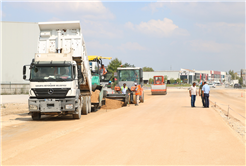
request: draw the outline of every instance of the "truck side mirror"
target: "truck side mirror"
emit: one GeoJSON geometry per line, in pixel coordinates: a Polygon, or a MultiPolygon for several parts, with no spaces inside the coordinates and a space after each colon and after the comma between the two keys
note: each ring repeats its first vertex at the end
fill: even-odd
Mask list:
{"type": "Polygon", "coordinates": [[[26,66],[23,66],[23,75],[27,74],[26,73],[26,66]]]}
{"type": "Polygon", "coordinates": [[[26,66],[31,66],[29,65],[24,65],[23,68],[23,80],[28,81],[29,81],[30,77],[29,79],[29,76],[27,80],[26,71],[26,66]]]}

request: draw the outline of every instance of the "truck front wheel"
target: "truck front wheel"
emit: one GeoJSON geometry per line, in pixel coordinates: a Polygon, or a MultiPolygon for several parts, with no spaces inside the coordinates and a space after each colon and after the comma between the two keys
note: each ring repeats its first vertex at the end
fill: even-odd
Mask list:
{"type": "Polygon", "coordinates": [[[79,99],[78,101],[78,107],[76,108],[78,113],[79,114],[73,114],[73,118],[76,119],[80,119],[81,117],[81,103],[79,99]]]}
{"type": "Polygon", "coordinates": [[[41,118],[41,113],[37,112],[39,113],[32,113],[32,119],[35,120],[40,120],[41,118]]]}
{"type": "Polygon", "coordinates": [[[88,106],[89,108],[88,101],[88,97],[87,96],[83,96],[83,101],[84,101],[83,105],[82,110],[83,115],[87,115],[89,110],[88,106]]]}

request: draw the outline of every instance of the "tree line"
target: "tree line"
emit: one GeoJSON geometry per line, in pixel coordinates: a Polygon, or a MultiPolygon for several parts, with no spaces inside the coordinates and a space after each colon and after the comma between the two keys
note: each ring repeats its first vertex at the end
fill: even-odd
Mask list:
{"type": "MultiPolygon", "coordinates": [[[[127,63],[127,62],[123,64],[122,61],[117,58],[116,58],[112,60],[111,60],[108,66],[107,67],[108,72],[113,73],[115,73],[116,72],[118,67],[135,67],[135,65],[133,64],[127,63]]],[[[154,71],[152,67],[143,67],[143,71],[154,71]]]]}
{"type": "Polygon", "coordinates": [[[227,74],[231,75],[231,80],[238,80],[240,85],[243,85],[243,78],[238,76],[238,73],[236,72],[233,71],[235,70],[229,70],[229,72],[227,74]]]}

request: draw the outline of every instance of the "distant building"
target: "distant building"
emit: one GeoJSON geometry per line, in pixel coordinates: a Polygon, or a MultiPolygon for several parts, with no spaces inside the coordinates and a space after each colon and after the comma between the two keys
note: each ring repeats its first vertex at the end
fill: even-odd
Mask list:
{"type": "Polygon", "coordinates": [[[225,82],[226,84],[230,84],[231,82],[231,74],[230,76],[229,74],[225,76],[225,82]]]}
{"type": "Polygon", "coordinates": [[[226,82],[230,82],[231,79],[232,78],[226,75],[226,72],[221,71],[205,70],[195,70],[185,69],[181,68],[180,71],[161,71],[147,72],[143,72],[144,82],[144,83],[148,83],[149,79],[152,78],[157,75],[167,76],[167,83],[169,83],[171,78],[172,79],[177,80],[178,78],[182,80],[183,84],[184,83],[192,84],[192,82],[200,81],[213,82],[219,82],[221,83],[226,82]]]}
{"type": "Polygon", "coordinates": [[[199,79],[201,81],[211,81],[211,70],[195,70],[196,76],[197,81],[199,79]]]}
{"type": "Polygon", "coordinates": [[[221,72],[221,82],[225,82],[226,74],[226,72],[221,72]]]}
{"type": "Polygon", "coordinates": [[[195,74],[195,70],[186,69],[182,69],[181,67],[180,74],[180,79],[181,79],[183,83],[187,83],[192,84],[192,82],[196,81],[195,74]]]}
{"type": "Polygon", "coordinates": [[[39,35],[39,28],[37,23],[23,22],[7,22],[3,21],[2,23],[1,21],[2,29],[2,52],[1,50],[2,56],[1,54],[2,59],[0,71],[1,75],[1,83],[8,84],[21,84],[26,83],[24,84],[29,84],[29,82],[23,80],[23,76],[22,72],[23,66],[24,65],[30,64],[32,59],[34,58],[34,55],[37,51],[37,46],[39,35]]]}
{"type": "Polygon", "coordinates": [[[148,83],[149,79],[154,77],[155,76],[161,75],[162,76],[167,76],[167,80],[165,80],[165,81],[169,82],[171,78],[172,79],[176,80],[180,77],[179,76],[180,71],[145,71],[147,72],[143,72],[143,79],[145,84],[148,83]]]}
{"type": "Polygon", "coordinates": [[[206,70],[197,70],[195,71],[196,73],[196,78],[197,80],[199,76],[200,78],[200,80],[211,82],[218,82],[223,83],[225,80],[226,74],[227,73],[222,71],[206,70]]]}

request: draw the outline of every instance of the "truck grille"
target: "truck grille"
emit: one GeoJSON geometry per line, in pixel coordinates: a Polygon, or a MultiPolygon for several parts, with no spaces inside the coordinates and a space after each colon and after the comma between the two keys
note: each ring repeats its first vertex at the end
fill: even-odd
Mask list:
{"type": "Polygon", "coordinates": [[[35,94],[37,98],[65,98],[68,92],[71,88],[32,88],[32,89],[35,94]]]}

